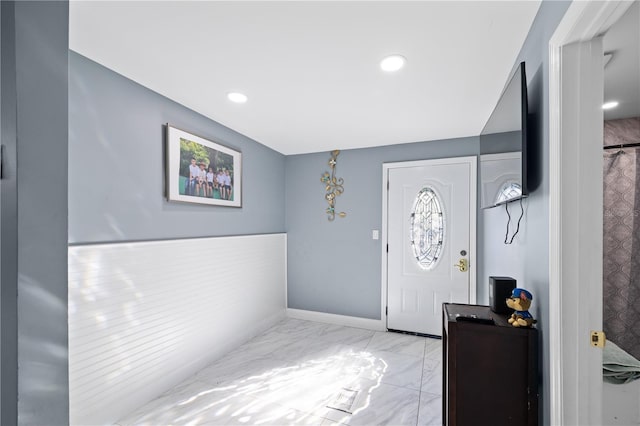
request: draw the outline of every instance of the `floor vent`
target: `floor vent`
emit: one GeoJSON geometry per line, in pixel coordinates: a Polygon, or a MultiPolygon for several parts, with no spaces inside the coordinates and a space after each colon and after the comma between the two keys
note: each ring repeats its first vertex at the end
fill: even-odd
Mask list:
{"type": "Polygon", "coordinates": [[[357,390],[342,388],[334,400],[327,405],[327,407],[348,413],[352,415],[353,406],[355,402],[358,392],[357,390]]]}

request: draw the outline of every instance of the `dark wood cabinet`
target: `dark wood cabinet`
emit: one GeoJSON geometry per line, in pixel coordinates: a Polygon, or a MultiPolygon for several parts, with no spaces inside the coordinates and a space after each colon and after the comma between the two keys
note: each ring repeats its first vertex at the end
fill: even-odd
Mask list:
{"type": "Polygon", "coordinates": [[[461,426],[538,425],[538,331],[534,328],[516,328],[507,323],[508,316],[493,313],[488,306],[453,304],[443,304],[443,425],[461,426]],[[477,320],[485,318],[493,319],[494,324],[487,324],[477,320]]]}

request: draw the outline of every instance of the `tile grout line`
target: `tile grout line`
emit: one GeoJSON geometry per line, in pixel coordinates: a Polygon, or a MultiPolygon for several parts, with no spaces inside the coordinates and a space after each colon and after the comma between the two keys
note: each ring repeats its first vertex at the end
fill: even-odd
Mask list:
{"type": "Polygon", "coordinates": [[[374,331],[369,338],[366,345],[365,344],[364,350],[366,350],[369,348],[369,344],[370,346],[372,340],[375,335],[376,332],[374,331]]]}
{"type": "Polygon", "coordinates": [[[422,392],[425,364],[426,352],[426,348],[427,340],[425,339],[424,343],[422,365],[420,377],[420,383],[419,392],[418,405],[416,421],[416,426],[418,426],[420,413],[420,409],[422,396],[423,390],[422,392]]]}

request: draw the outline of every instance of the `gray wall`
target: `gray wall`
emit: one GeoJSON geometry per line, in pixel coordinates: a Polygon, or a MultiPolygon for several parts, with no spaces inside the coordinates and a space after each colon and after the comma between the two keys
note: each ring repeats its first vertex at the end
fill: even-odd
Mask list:
{"type": "Polygon", "coordinates": [[[320,181],[321,174],[328,170],[329,152],[290,156],[286,157],[286,220],[288,239],[288,307],[328,313],[375,319],[380,319],[381,293],[381,240],[372,240],[372,229],[382,230],[382,163],[473,155],[478,153],[478,137],[473,137],[373,148],[342,151],[338,157],[336,176],[345,178],[344,193],[337,198],[336,210],[348,213],[345,218],[336,217],[335,221],[329,223],[325,210],[328,205],[324,198],[324,186],[320,181]]]}
{"type": "Polygon", "coordinates": [[[0,424],[5,425],[17,424],[18,355],[17,340],[18,329],[17,322],[17,250],[18,246],[17,219],[16,133],[16,118],[15,114],[17,98],[15,91],[15,33],[14,6],[12,2],[0,2],[1,55],[0,84],[1,137],[3,156],[3,169],[0,184],[0,345],[0,424]]]}
{"type": "MultiPolygon", "coordinates": [[[[289,244],[288,263],[288,307],[376,319],[380,319],[381,241],[371,240],[371,229],[381,229],[382,185],[382,163],[387,162],[471,155],[478,154],[478,138],[467,138],[342,152],[338,158],[337,176],[345,178],[345,192],[337,200],[337,211],[347,211],[347,217],[331,223],[326,220],[324,190],[319,178],[326,169],[329,152],[286,157],[287,230],[289,244]]],[[[540,413],[543,425],[549,422],[549,353],[548,349],[549,213],[549,199],[548,42],[571,2],[544,1],[515,64],[525,60],[529,89],[529,104],[531,119],[530,137],[536,141],[529,152],[532,168],[529,172],[529,183],[533,191],[523,205],[525,212],[520,231],[512,245],[503,244],[507,217],[503,207],[480,211],[478,217],[478,304],[488,304],[488,277],[492,275],[510,275],[517,279],[519,284],[534,293],[533,314],[537,319],[541,337],[540,346],[542,377],[540,413]]],[[[511,203],[508,208],[516,220],[520,212],[518,203],[511,203]]]]}
{"type": "MultiPolygon", "coordinates": [[[[68,420],[67,345],[66,317],[67,313],[67,240],[73,243],[273,232],[289,232],[289,307],[378,319],[380,302],[380,241],[371,240],[371,229],[381,229],[382,163],[387,162],[477,154],[477,138],[347,151],[340,154],[337,171],[345,180],[345,193],[338,198],[337,207],[349,214],[329,224],[324,213],[326,206],[320,175],[327,169],[328,153],[285,157],[76,55],[71,53],[69,98],[67,92],[68,11],[66,2],[21,2],[15,6],[15,58],[18,143],[12,142],[5,78],[12,68],[6,48],[9,4],[2,3],[2,137],[7,146],[7,171],[13,167],[13,182],[2,183],[2,288],[6,284],[7,251],[14,243],[18,257],[13,263],[19,298],[2,299],[2,420],[11,413],[11,398],[5,399],[5,386],[15,386],[5,369],[5,351],[16,318],[11,316],[11,305],[17,304],[20,342],[19,409],[21,424],[66,424],[68,420]],[[167,122],[241,150],[244,157],[244,207],[240,209],[168,203],[161,198],[163,123],[167,122]],[[12,234],[5,224],[13,220],[18,232],[12,234]],[[145,160],[147,169],[142,173],[135,159],[145,160]],[[286,207],[281,183],[285,181],[286,167],[286,207]],[[69,228],[67,233],[67,188],[69,206],[69,228]],[[18,202],[12,215],[11,198],[18,202]],[[98,182],[86,177],[86,168],[98,182]],[[67,186],[67,153],[69,161],[67,186]]],[[[522,233],[513,246],[503,247],[498,209],[480,213],[480,247],[491,251],[479,276],[479,302],[486,301],[486,276],[509,274],[514,263],[513,275],[535,295],[534,310],[542,336],[541,349],[544,375],[542,395],[545,425],[549,420],[548,295],[548,41],[569,3],[544,1],[518,60],[526,60],[531,104],[541,145],[533,157],[538,156],[539,187],[527,201],[522,233]]]]}
{"type": "MultiPolygon", "coordinates": [[[[518,280],[518,285],[531,291],[534,295],[532,313],[538,322],[537,326],[541,337],[539,350],[541,358],[542,377],[541,398],[541,424],[549,424],[550,415],[549,406],[549,286],[549,83],[548,42],[571,2],[543,1],[540,9],[516,62],[525,61],[528,82],[529,104],[532,126],[533,149],[529,152],[531,160],[530,186],[537,187],[524,202],[525,213],[519,234],[512,245],[503,245],[506,222],[504,207],[480,211],[479,226],[483,237],[479,252],[484,254],[478,281],[484,285],[479,291],[479,303],[488,303],[487,283],[489,275],[510,275],[518,280]]],[[[515,202],[508,208],[518,216],[521,209],[515,202]]]]}
{"type": "Polygon", "coordinates": [[[285,159],[283,155],[256,142],[136,83],[74,52],[70,52],[69,125],[69,243],[139,240],[284,232],[285,226],[285,200],[283,191],[285,159]],[[166,123],[242,152],[243,207],[237,208],[169,202],[163,197],[164,165],[164,127],[166,123]]]}
{"type": "Polygon", "coordinates": [[[68,2],[2,2],[2,143],[5,147],[4,178],[1,185],[2,252],[2,424],[68,424],[67,238],[67,192],[68,110],[67,106],[68,2]]]}

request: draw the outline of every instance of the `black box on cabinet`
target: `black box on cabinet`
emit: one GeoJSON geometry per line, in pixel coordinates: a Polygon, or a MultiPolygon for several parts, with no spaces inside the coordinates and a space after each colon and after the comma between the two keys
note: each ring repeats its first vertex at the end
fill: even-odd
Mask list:
{"type": "Polygon", "coordinates": [[[513,291],[516,287],[516,280],[510,277],[501,277],[489,276],[489,304],[493,312],[503,314],[509,314],[513,312],[506,304],[506,299],[510,297],[513,291]]]}

